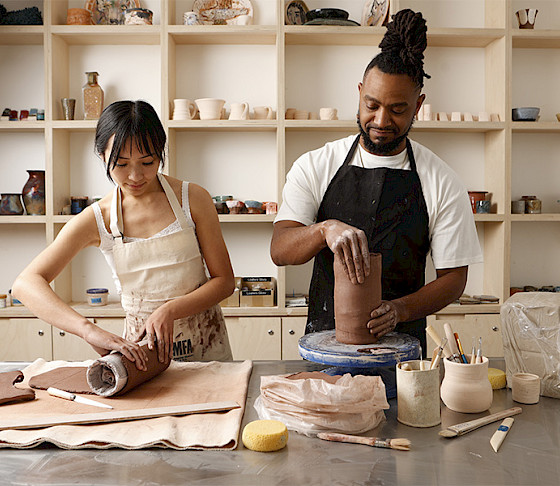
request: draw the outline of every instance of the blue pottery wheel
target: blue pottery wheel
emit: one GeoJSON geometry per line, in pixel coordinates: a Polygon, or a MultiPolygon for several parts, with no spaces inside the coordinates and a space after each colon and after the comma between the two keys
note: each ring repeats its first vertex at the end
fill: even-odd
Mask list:
{"type": "Polygon", "coordinates": [[[421,352],[420,343],[418,339],[407,334],[393,332],[385,335],[375,344],[358,345],[342,344],[335,339],[335,330],[329,330],[304,335],[299,339],[298,346],[299,352],[302,358],[314,362],[333,366],[322,371],[330,375],[342,375],[346,373],[357,375],[380,376],[384,382],[388,399],[396,397],[396,374],[395,367],[399,362],[419,359],[421,352]]]}

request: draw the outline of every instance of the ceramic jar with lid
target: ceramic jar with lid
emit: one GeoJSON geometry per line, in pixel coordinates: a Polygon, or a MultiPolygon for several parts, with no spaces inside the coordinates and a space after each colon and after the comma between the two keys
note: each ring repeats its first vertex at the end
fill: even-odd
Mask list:
{"type": "MultiPolygon", "coordinates": [[[[493,392],[492,387],[488,378],[488,359],[484,356],[481,363],[469,364],[459,363],[451,361],[447,358],[443,359],[445,370],[445,375],[441,387],[441,399],[448,408],[454,411],[462,413],[478,413],[489,409],[493,400],[493,392]]],[[[470,355],[467,355],[467,361],[470,362],[470,355]]]]}

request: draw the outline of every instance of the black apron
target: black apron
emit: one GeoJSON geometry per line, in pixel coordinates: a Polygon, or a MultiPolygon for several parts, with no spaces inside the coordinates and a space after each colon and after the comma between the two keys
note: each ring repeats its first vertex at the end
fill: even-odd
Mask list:
{"type": "MultiPolygon", "coordinates": [[[[359,135],[353,143],[343,163],[329,184],[318,211],[317,222],[334,219],[363,230],[368,240],[369,252],[382,253],[382,299],[393,300],[418,291],[425,283],[425,262],[430,247],[429,234],[429,219],[410,141],[406,138],[406,147],[411,170],[384,168],[371,169],[350,165],[359,142],[359,135]]],[[[316,255],[310,284],[308,317],[306,333],[334,329],[334,280],[333,265],[334,253],[327,247],[316,255]]],[[[426,348],[426,318],[398,324],[395,331],[407,333],[419,339],[425,356],[426,348]]]]}

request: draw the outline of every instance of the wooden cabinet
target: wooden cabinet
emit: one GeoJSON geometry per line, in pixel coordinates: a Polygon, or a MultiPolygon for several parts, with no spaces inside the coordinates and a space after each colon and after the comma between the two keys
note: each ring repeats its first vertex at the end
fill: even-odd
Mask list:
{"type": "MultiPolygon", "coordinates": [[[[81,361],[98,358],[99,356],[91,346],[82,339],[74,335],[53,327],[52,330],[53,338],[52,336],[53,359],[69,361],[81,361]]],[[[120,318],[90,318],[91,321],[98,326],[116,335],[122,336],[124,328],[124,319],[120,318]]]]}
{"type": "MultiPolygon", "coordinates": [[[[0,106],[22,109],[34,106],[47,110],[45,122],[0,122],[2,192],[20,192],[27,177],[26,170],[45,169],[46,175],[47,213],[43,216],[0,216],[0,247],[11,249],[0,276],[0,292],[4,294],[29,260],[51,242],[70,217],[59,214],[72,196],[105,194],[112,188],[92,152],[95,122],[83,120],[81,92],[86,70],[96,70],[108,104],[118,99],[145,99],[156,107],[169,138],[165,172],[203,185],[213,195],[232,194],[235,198],[280,201],[286,175],[297,157],[328,142],[357,132],[355,115],[358,99],[356,86],[385,31],[384,27],[310,26],[284,25],[284,0],[252,0],[255,14],[253,26],[183,26],[182,13],[192,7],[192,1],[145,0],[143,5],[155,12],[153,26],[65,26],[67,9],[73,1],[35,1],[44,17],[44,26],[0,26],[0,63],[10,62],[1,81],[0,106]],[[176,98],[196,99],[215,96],[226,100],[226,111],[233,102],[247,101],[250,107],[270,105],[277,115],[271,120],[172,121],[172,101],[176,98]],[[339,120],[285,120],[285,109],[296,108],[316,113],[327,105],[338,109],[339,120]],[[77,98],[76,120],[63,120],[60,104],[60,97],[77,98]]],[[[534,30],[518,30],[514,11],[524,6],[520,0],[485,0],[473,3],[442,0],[393,0],[391,12],[406,8],[422,11],[429,25],[425,69],[433,77],[425,82],[425,92],[434,112],[497,113],[500,121],[478,122],[416,121],[410,137],[436,152],[458,173],[469,190],[485,190],[492,194],[492,213],[474,215],[486,261],[470,268],[466,293],[497,295],[503,304],[511,286],[560,284],[557,234],[560,217],[557,184],[557,142],[560,126],[554,116],[560,103],[553,67],[560,51],[560,5],[544,1],[534,30]],[[511,214],[510,200],[532,193],[543,199],[543,214],[511,214]],[[512,122],[511,109],[516,106],[541,106],[541,116],[538,122],[512,122]],[[538,240],[538,251],[529,251],[538,240]]],[[[269,275],[277,277],[277,305],[266,310],[245,308],[225,312],[240,325],[240,335],[255,334],[259,347],[235,341],[246,354],[280,356],[284,335],[268,335],[269,323],[294,314],[285,305],[285,293],[308,291],[311,266],[276,268],[268,255],[274,215],[219,215],[236,275],[269,275]]],[[[53,283],[56,293],[67,302],[83,302],[86,288],[104,286],[116,295],[110,273],[98,251],[87,248],[53,283]]],[[[499,305],[448,306],[447,314],[499,313],[499,305]]],[[[364,0],[345,0],[344,6],[351,18],[360,22],[364,0]]],[[[309,9],[326,6],[319,0],[307,0],[309,9]]]]}
{"type": "Polygon", "coordinates": [[[12,318],[10,319],[0,319],[0,341],[2,344],[0,347],[0,361],[33,361],[38,358],[49,360],[53,359],[52,352],[52,343],[51,326],[38,319],[30,318],[12,318]]]}
{"type": "Polygon", "coordinates": [[[234,360],[281,360],[281,319],[276,317],[227,317],[226,323],[229,339],[232,350],[234,360]]]}
{"type": "MultiPolygon", "coordinates": [[[[502,341],[501,321],[499,314],[472,314],[468,315],[460,314],[448,314],[444,315],[429,316],[427,319],[427,324],[433,326],[436,331],[441,338],[445,337],[443,326],[446,322],[450,324],[454,332],[458,333],[465,353],[470,355],[472,347],[472,338],[474,337],[478,346],[478,338],[482,336],[482,352],[484,356],[491,357],[504,357],[502,341]]],[[[427,354],[430,358],[433,350],[439,343],[436,344],[428,334],[427,341],[428,350],[427,354]]]]}
{"type": "Polygon", "coordinates": [[[298,350],[298,344],[299,338],[305,334],[305,329],[307,318],[305,317],[282,317],[282,360],[293,360],[302,359],[298,350]]]}

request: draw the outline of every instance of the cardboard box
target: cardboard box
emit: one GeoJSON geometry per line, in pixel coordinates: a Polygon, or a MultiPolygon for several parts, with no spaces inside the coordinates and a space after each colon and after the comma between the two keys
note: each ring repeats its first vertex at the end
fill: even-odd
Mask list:
{"type": "Polygon", "coordinates": [[[276,305],[276,279],[273,277],[243,277],[241,280],[241,284],[240,307],[272,307],[276,305]]]}

